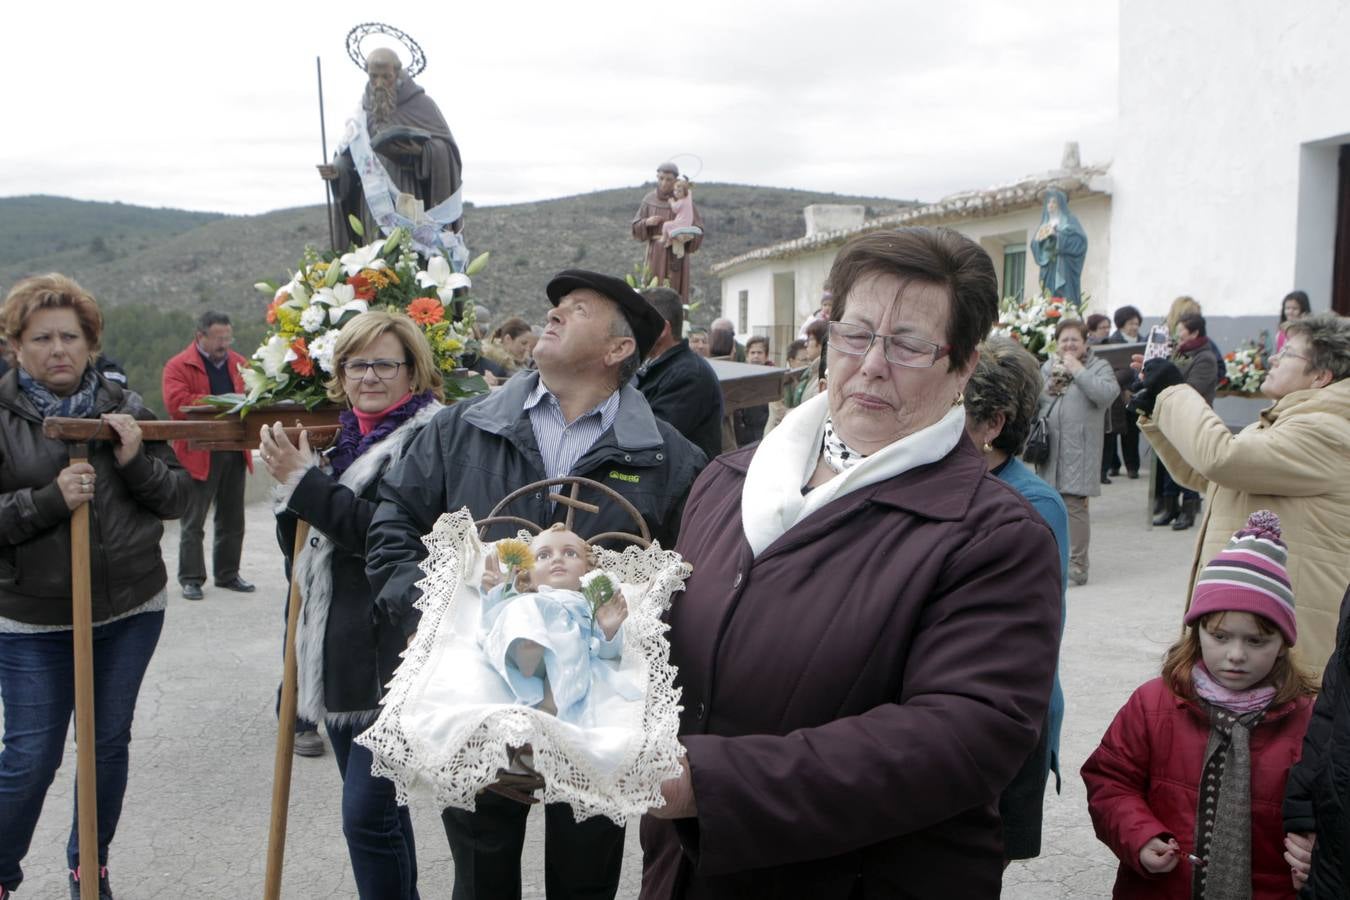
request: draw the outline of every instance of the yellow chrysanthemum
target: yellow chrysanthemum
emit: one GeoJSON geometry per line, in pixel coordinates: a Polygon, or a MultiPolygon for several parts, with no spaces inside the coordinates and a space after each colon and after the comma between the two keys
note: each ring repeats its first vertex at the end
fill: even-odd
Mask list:
{"type": "Polygon", "coordinates": [[[528,544],[518,539],[504,539],[496,542],[496,549],[500,562],[510,568],[521,570],[533,567],[535,562],[533,554],[528,544]]]}

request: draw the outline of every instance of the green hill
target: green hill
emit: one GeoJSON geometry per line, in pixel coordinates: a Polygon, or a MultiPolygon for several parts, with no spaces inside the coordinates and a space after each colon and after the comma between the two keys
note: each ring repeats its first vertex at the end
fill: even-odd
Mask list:
{"type": "MultiPolygon", "coordinates": [[[[327,247],[328,233],[322,206],[280,210],[256,216],[235,216],[31,196],[0,198],[0,289],[5,291],[24,275],[54,271],[70,275],[91,291],[110,312],[104,347],[132,373],[132,384],[158,409],[158,372],[171,348],[181,349],[191,337],[190,320],[208,307],[223,310],[235,317],[237,348],[247,355],[258,344],[267,299],[252,287],[262,279],[286,281],[307,244],[327,247]]],[[[641,262],[644,247],[630,237],[629,224],[648,185],[608,190],[532,203],[466,208],[466,239],[474,255],[491,250],[491,265],[474,280],[473,297],[492,310],[493,320],[516,314],[540,322],[549,306],[542,290],[548,279],[562,268],[582,267],[623,276],[641,262]]],[[[705,220],[707,238],[692,263],[692,300],[704,300],[692,318],[703,325],[717,315],[720,295],[717,279],[708,272],[715,262],[805,233],[801,209],[811,203],[862,203],[871,217],[905,207],[909,202],[753,186],[709,183],[697,186],[696,200],[705,220]]]]}

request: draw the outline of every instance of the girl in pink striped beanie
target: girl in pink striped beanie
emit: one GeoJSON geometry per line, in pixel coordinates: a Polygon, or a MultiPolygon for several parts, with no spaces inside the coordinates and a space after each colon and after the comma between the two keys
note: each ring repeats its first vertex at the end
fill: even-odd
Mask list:
{"type": "Polygon", "coordinates": [[[1284,856],[1281,804],[1290,764],[1298,759],[1312,708],[1315,684],[1288,653],[1298,637],[1286,553],[1276,515],[1261,510],[1198,575],[1183,637],[1167,652],[1160,677],[1136,689],[1082,769],[1096,833],[1122,861],[1113,893],[1115,900],[1210,897],[1274,900],[1292,897],[1290,865],[1284,856]]]}

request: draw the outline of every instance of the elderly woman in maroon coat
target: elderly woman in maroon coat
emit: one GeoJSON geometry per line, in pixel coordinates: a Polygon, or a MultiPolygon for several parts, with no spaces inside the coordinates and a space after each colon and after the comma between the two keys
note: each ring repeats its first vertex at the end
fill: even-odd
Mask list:
{"type": "Polygon", "coordinates": [[[996,319],[997,291],[993,263],[979,246],[953,231],[914,228],[859,236],[842,248],[828,279],[834,298],[828,337],[828,391],[798,407],[756,447],[724,455],[707,467],[688,499],[678,548],[694,570],[670,614],[672,661],[679,667],[685,771],[662,786],[666,803],[643,820],[643,898],[997,897],[1004,858],[996,800],[1038,742],[1050,695],[1060,632],[1059,559],[1052,532],[1019,495],[987,472],[982,455],[965,435],[962,391],[977,361],[976,346],[996,319]]]}

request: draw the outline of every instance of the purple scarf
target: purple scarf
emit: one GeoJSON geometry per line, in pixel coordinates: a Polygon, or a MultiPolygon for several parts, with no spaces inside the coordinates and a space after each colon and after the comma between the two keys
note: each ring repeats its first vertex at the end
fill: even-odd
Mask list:
{"type": "Polygon", "coordinates": [[[365,435],[361,434],[358,420],[354,412],[349,409],[340,414],[341,429],[336,443],[328,458],[335,476],[339,477],[365,452],[391,434],[433,400],[434,396],[428,391],[414,396],[405,403],[390,412],[378,425],[365,435]]]}
{"type": "Polygon", "coordinates": [[[1198,696],[1211,704],[1227,710],[1237,715],[1241,715],[1266,708],[1276,696],[1276,688],[1272,686],[1258,687],[1240,691],[1234,691],[1217,682],[1202,661],[1197,663],[1192,670],[1192,681],[1198,696]]]}

